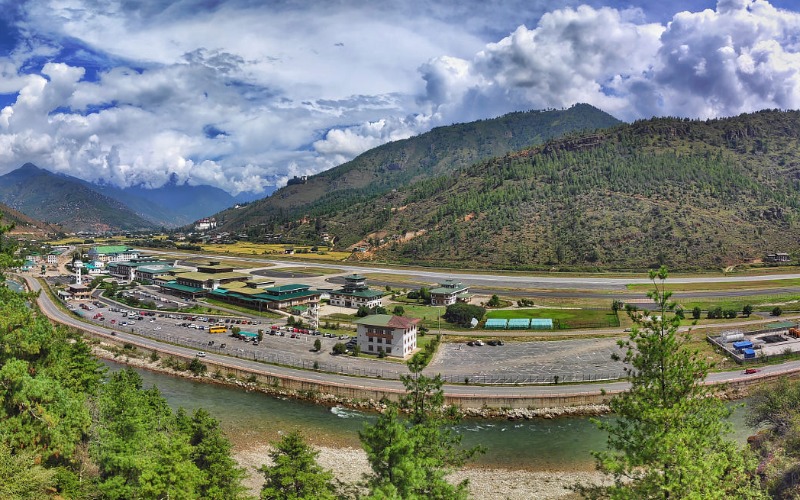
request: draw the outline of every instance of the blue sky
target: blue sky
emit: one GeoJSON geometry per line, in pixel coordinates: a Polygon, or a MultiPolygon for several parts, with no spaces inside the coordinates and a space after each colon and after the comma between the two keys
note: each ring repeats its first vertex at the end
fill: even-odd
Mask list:
{"type": "Polygon", "coordinates": [[[800,109],[800,13],[796,2],[787,0],[559,1],[515,0],[492,2],[465,0],[419,1],[341,0],[337,2],[233,0],[152,0],[145,2],[105,0],[0,0],[0,175],[29,162],[54,171],[122,186],[141,184],[158,187],[174,176],[181,182],[215,185],[231,192],[260,192],[295,175],[313,174],[336,166],[377,145],[422,133],[436,126],[497,116],[510,111],[567,107],[578,102],[588,102],[626,121],[664,115],[703,118],[729,116],[765,108],[800,109]]]}

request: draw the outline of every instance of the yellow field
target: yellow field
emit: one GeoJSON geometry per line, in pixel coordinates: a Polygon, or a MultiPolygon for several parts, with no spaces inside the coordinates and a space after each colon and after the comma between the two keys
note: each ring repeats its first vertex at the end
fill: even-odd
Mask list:
{"type": "Polygon", "coordinates": [[[351,252],[328,251],[324,247],[320,247],[322,251],[314,253],[310,252],[310,246],[292,246],[295,250],[295,254],[286,254],[285,251],[288,245],[274,244],[266,244],[247,242],[238,242],[234,244],[207,244],[201,245],[204,252],[249,256],[267,256],[275,258],[294,260],[308,260],[341,261],[350,256],[351,252]]]}

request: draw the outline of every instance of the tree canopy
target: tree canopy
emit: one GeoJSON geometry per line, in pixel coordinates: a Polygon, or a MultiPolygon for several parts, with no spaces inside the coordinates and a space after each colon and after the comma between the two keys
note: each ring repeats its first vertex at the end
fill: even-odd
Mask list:
{"type": "Polygon", "coordinates": [[[687,346],[690,334],[678,334],[679,319],[673,315],[675,304],[670,301],[671,292],[664,289],[668,271],[663,267],[649,274],[655,288],[647,295],[654,301],[658,315],[631,314],[635,324],[628,340],[619,341],[631,386],[629,390],[612,398],[610,405],[618,419],[598,422],[599,427],[608,432],[608,450],[595,453],[598,469],[611,477],[614,483],[606,487],[579,488],[586,496],[594,498],[704,498],[757,498],[761,496],[754,470],[753,456],[725,438],[730,431],[730,423],[725,419],[731,412],[702,382],[710,366],[687,346]]]}

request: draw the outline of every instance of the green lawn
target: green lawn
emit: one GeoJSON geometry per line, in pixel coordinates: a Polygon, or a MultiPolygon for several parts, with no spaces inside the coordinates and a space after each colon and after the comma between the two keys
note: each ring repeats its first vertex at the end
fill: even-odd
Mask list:
{"type": "Polygon", "coordinates": [[[591,328],[616,327],[620,326],[618,318],[610,310],[584,309],[557,309],[536,308],[532,309],[508,309],[487,311],[486,318],[513,319],[525,318],[523,319],[546,318],[552,319],[557,328],[564,329],[591,328]]]}

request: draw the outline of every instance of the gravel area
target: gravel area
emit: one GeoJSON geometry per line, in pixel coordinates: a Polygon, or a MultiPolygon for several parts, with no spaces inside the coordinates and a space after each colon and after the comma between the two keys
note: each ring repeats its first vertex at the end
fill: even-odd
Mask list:
{"type": "MultiPolygon", "coordinates": [[[[470,497],[477,499],[508,499],[513,500],[544,499],[575,499],[579,497],[567,488],[574,483],[588,484],[602,482],[602,475],[596,472],[565,471],[534,471],[476,468],[466,468],[453,473],[449,478],[455,483],[467,478],[470,482],[470,497]]],[[[318,462],[325,468],[333,472],[334,476],[345,483],[352,484],[362,479],[363,475],[370,470],[365,453],[362,449],[317,447],[320,452],[318,462]]],[[[245,482],[254,494],[258,494],[263,483],[263,478],[257,469],[269,461],[270,446],[262,445],[235,452],[235,459],[247,469],[249,476],[245,482]]]]}

